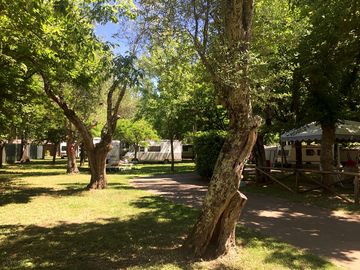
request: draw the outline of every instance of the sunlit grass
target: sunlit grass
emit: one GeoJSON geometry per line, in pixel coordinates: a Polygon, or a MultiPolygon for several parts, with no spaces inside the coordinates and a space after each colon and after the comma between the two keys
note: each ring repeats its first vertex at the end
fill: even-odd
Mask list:
{"type": "MultiPolygon", "coordinates": [[[[109,186],[107,190],[89,191],[83,190],[90,178],[85,169],[78,175],[66,175],[64,161],[54,167],[46,162],[36,162],[32,164],[7,166],[0,171],[0,269],[174,269],[337,269],[326,261],[269,238],[262,237],[241,227],[238,228],[238,243],[241,247],[231,260],[227,257],[216,261],[197,261],[185,256],[179,248],[198,215],[198,211],[182,205],[176,205],[162,198],[141,190],[136,189],[129,184],[129,179],[134,175],[169,173],[169,165],[137,165],[133,171],[109,174],[109,186]]],[[[193,171],[193,164],[176,164],[177,172],[193,171]]]]}

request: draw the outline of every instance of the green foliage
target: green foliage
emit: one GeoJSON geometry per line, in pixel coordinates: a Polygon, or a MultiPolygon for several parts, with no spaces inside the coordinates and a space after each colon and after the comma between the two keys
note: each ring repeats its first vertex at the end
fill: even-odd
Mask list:
{"type": "Polygon", "coordinates": [[[227,121],[227,116],[225,110],[217,104],[215,92],[204,66],[200,63],[189,38],[185,33],[179,37],[178,33],[170,32],[159,40],[153,39],[149,51],[149,55],[145,55],[140,59],[139,64],[146,72],[141,91],[141,97],[138,115],[147,119],[153,124],[158,133],[162,138],[173,139],[181,139],[195,131],[214,129],[226,129],[227,121]]]}
{"type": "Polygon", "coordinates": [[[305,91],[306,99],[303,105],[303,116],[310,121],[318,121],[325,124],[333,124],[342,119],[349,119],[359,117],[358,110],[360,102],[359,76],[360,62],[359,46],[360,42],[359,28],[360,16],[358,8],[359,2],[355,0],[332,0],[330,1],[308,1],[298,2],[298,5],[302,8],[304,16],[309,16],[310,26],[307,34],[303,36],[299,48],[299,54],[298,61],[300,66],[298,71],[300,75],[299,80],[305,91]]]}
{"type": "Polygon", "coordinates": [[[135,121],[128,119],[119,119],[117,125],[116,131],[114,137],[115,138],[124,141],[136,147],[141,146],[147,146],[147,140],[157,140],[159,139],[156,133],[151,124],[147,121],[143,119],[135,120],[135,121]]]}
{"type": "MultiPolygon", "coordinates": [[[[95,23],[105,23],[109,21],[115,21],[124,16],[134,17],[135,7],[131,0],[40,0],[21,0],[17,1],[7,0],[0,0],[0,82],[1,86],[5,85],[4,95],[9,101],[19,102],[13,99],[14,93],[22,93],[25,89],[40,96],[44,96],[44,80],[51,82],[45,93],[65,111],[67,110],[67,117],[75,115],[89,129],[104,121],[105,115],[99,112],[106,100],[109,81],[120,80],[126,85],[133,84],[138,74],[133,73],[133,57],[113,57],[108,46],[97,39],[94,32],[95,23]],[[37,82],[37,86],[29,85],[29,81],[37,82]]],[[[39,123],[48,124],[48,128],[38,129],[37,138],[43,140],[48,139],[46,134],[53,136],[55,130],[60,131],[62,123],[49,124],[51,116],[47,117],[40,116],[34,117],[34,112],[44,111],[34,107],[29,99],[24,98],[22,109],[26,110],[24,114],[27,118],[22,123],[33,127],[35,121],[39,123]]],[[[63,118],[57,114],[56,118],[63,122],[63,118]]],[[[115,93],[121,92],[117,88],[115,93]]],[[[117,121],[115,116],[112,121],[117,121]]]]}
{"type": "Polygon", "coordinates": [[[196,156],[195,160],[197,172],[202,176],[207,178],[211,178],[218,156],[223,145],[226,137],[226,132],[222,131],[208,131],[206,132],[197,132],[194,137],[194,151],[196,156]]]}

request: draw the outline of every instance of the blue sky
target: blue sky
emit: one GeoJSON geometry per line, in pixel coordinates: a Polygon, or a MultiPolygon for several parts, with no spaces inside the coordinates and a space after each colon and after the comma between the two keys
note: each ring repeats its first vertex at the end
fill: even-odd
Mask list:
{"type": "Polygon", "coordinates": [[[105,41],[110,42],[116,45],[115,49],[114,47],[114,52],[117,53],[123,54],[124,53],[128,50],[128,45],[126,41],[124,40],[119,39],[118,37],[114,37],[115,34],[120,32],[120,25],[116,24],[109,22],[108,24],[102,25],[99,24],[95,26],[95,33],[101,40],[105,41]]]}

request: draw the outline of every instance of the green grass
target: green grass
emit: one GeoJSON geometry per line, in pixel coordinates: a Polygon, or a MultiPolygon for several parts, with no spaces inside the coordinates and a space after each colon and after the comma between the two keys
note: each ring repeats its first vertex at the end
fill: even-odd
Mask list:
{"type": "MultiPolygon", "coordinates": [[[[181,253],[180,246],[196,219],[198,211],[182,205],[173,204],[162,198],[134,188],[129,183],[129,179],[135,175],[169,173],[169,165],[138,165],[132,171],[108,175],[109,185],[107,190],[87,191],[83,189],[90,177],[84,169],[80,175],[64,175],[65,165],[63,161],[52,167],[48,162],[36,161],[32,164],[6,166],[0,172],[0,269],[173,269],[338,269],[327,261],[270,238],[263,237],[251,231],[239,226],[237,234],[240,248],[237,254],[214,261],[193,261],[181,253]]],[[[177,172],[193,171],[193,164],[176,164],[177,172]]]]}

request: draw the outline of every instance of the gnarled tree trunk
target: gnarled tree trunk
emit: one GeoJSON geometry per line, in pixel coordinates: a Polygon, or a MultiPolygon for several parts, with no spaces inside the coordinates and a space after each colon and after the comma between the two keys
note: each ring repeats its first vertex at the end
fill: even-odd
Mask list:
{"type": "MultiPolygon", "coordinates": [[[[235,228],[243,207],[247,199],[239,190],[240,183],[244,166],[256,141],[257,129],[260,124],[260,120],[252,116],[249,84],[247,74],[247,62],[253,12],[253,0],[224,0],[215,6],[217,7],[223,23],[219,30],[220,39],[223,45],[218,48],[214,57],[208,57],[204,44],[200,43],[195,32],[194,42],[201,58],[211,76],[220,101],[227,110],[230,122],[228,135],[217,160],[206,197],[203,204],[201,215],[187,239],[184,246],[196,256],[202,256],[206,254],[213,255],[217,257],[228,253],[235,244],[235,228]]],[[[198,21],[195,28],[199,27],[198,21]]]]}
{"type": "Polygon", "coordinates": [[[189,236],[185,245],[193,251],[197,256],[201,256],[207,253],[216,257],[227,253],[231,248],[235,246],[235,229],[243,207],[247,199],[238,189],[240,184],[242,172],[247,159],[256,140],[256,130],[258,123],[248,118],[244,114],[243,123],[237,128],[231,130],[219,155],[203,206],[201,215],[192,232],[189,236]]]}
{"type": "MultiPolygon", "coordinates": [[[[333,150],[333,146],[335,142],[335,131],[336,129],[335,124],[321,124],[322,131],[321,148],[320,158],[321,168],[324,171],[333,171],[334,167],[333,150]]],[[[326,186],[330,187],[332,183],[332,175],[330,174],[323,174],[322,177],[323,182],[326,186]]],[[[326,190],[323,191],[327,192],[326,190]]]]}
{"type": "Polygon", "coordinates": [[[89,167],[90,167],[91,177],[90,182],[87,186],[88,189],[103,189],[107,187],[106,168],[106,161],[107,153],[112,149],[111,141],[111,137],[110,140],[103,140],[99,143],[95,145],[95,147],[91,150],[87,150],[89,167]]]}

